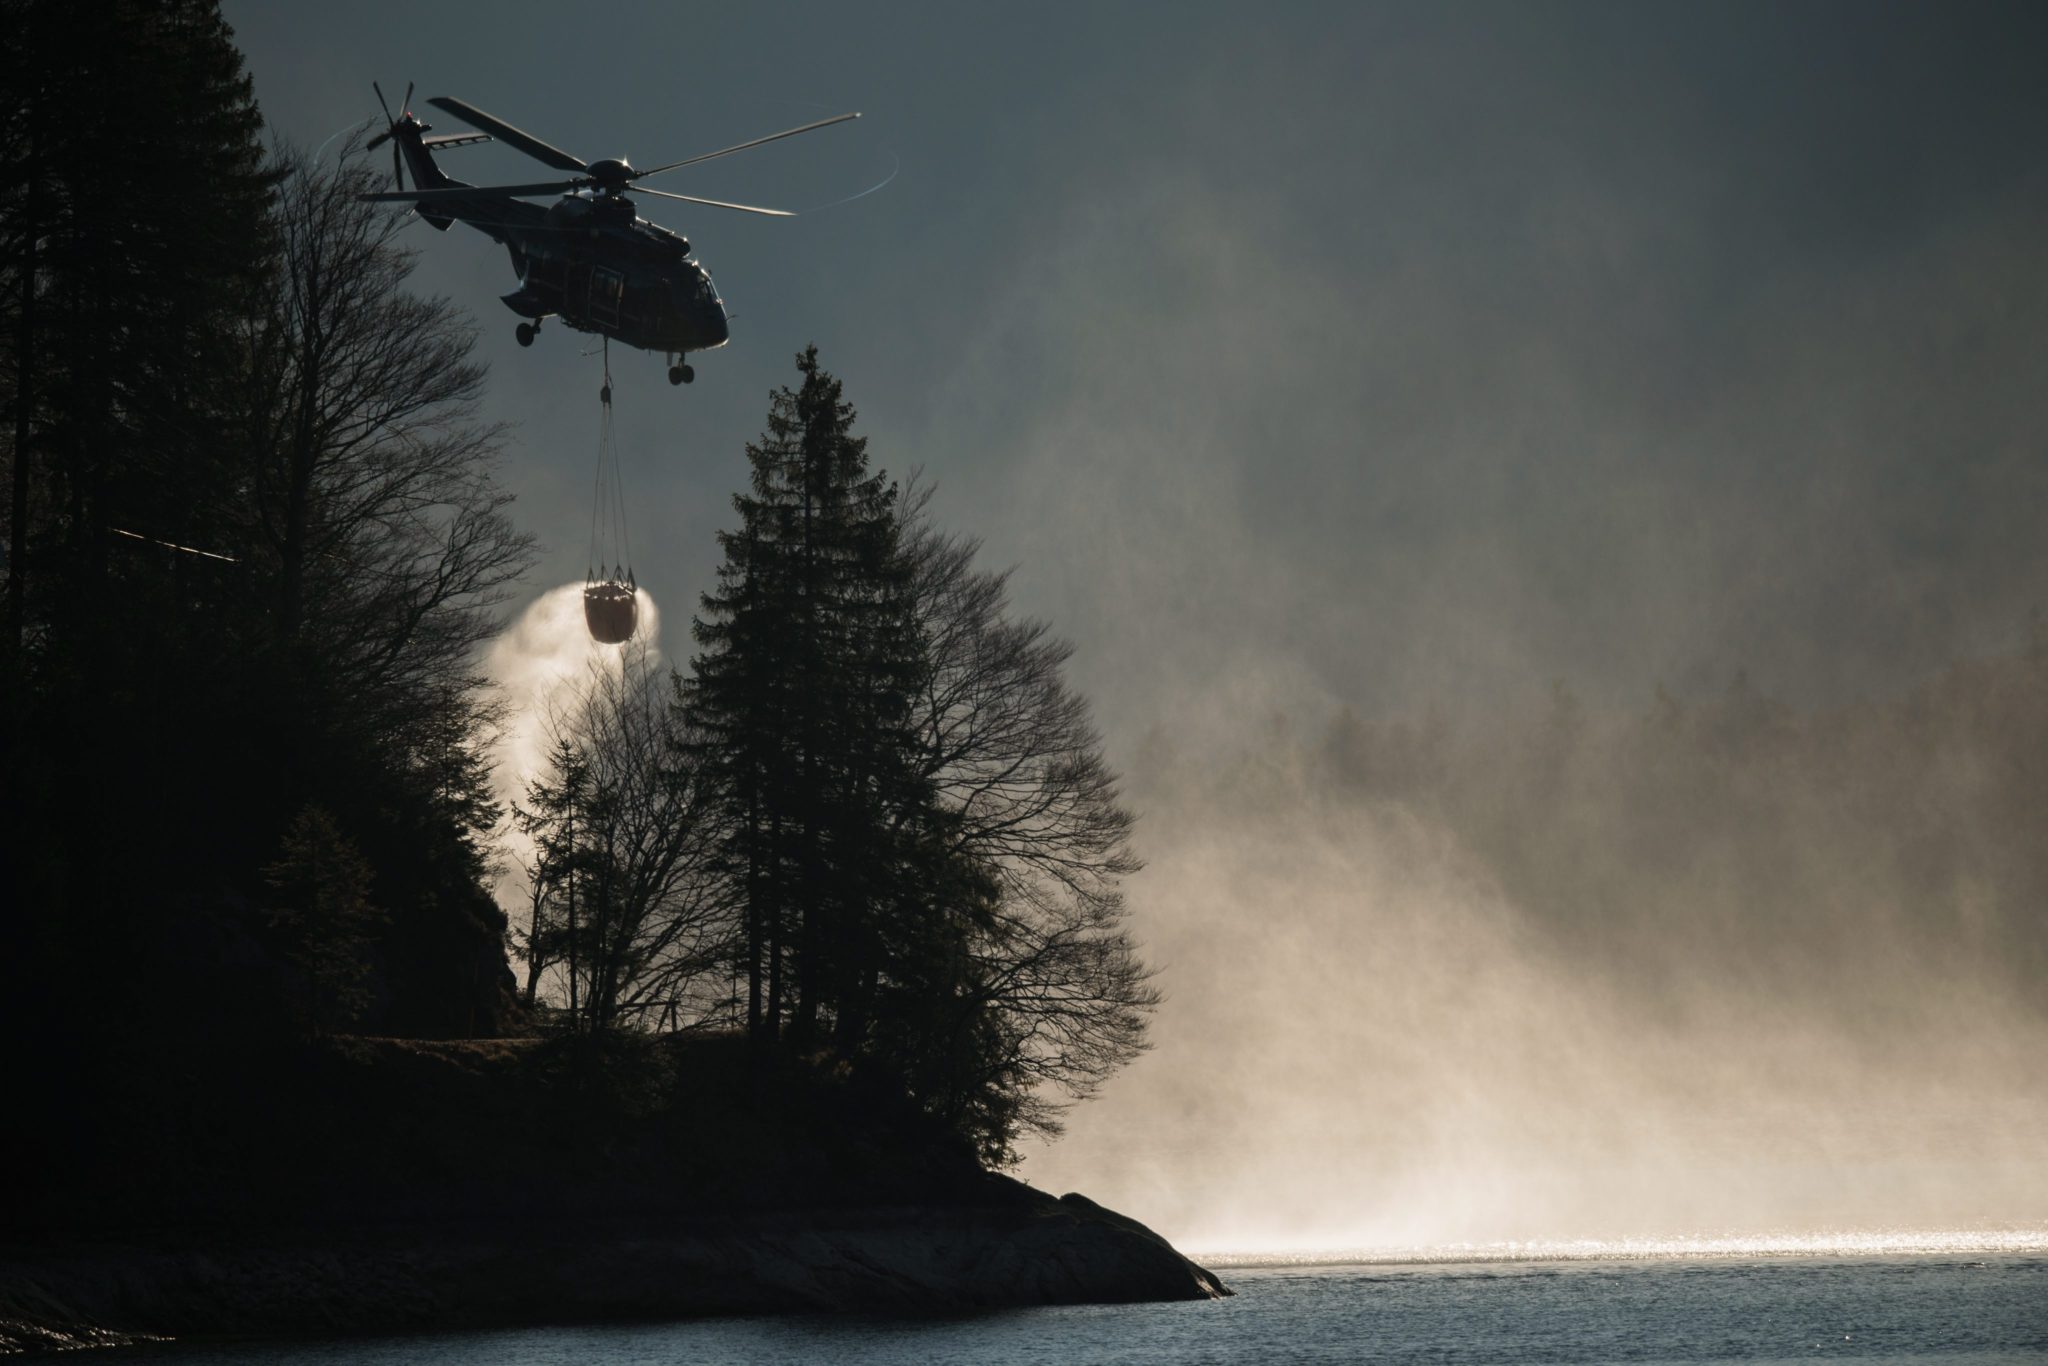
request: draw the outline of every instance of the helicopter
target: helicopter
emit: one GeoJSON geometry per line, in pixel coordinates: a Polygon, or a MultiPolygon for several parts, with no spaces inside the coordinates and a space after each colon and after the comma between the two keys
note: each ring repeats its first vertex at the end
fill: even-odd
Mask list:
{"type": "Polygon", "coordinates": [[[514,332],[521,346],[531,346],[545,318],[667,357],[671,385],[694,381],[688,353],[722,347],[730,337],[728,315],[707,270],[693,257],[688,239],[640,216],[627,192],[765,216],[792,217],[791,211],[727,202],[637,186],[650,177],[858,118],[858,113],[841,114],[643,171],[622,158],[585,161],[461,100],[443,96],[426,101],[479,131],[437,135],[411,111],[411,85],[396,118],[373,81],[388,127],[365,145],[367,151],[391,142],[396,191],[360,195],[363,201],[411,203],[420,217],[442,232],[454,221],[466,222],[506,247],[520,285],[502,300],[521,319],[514,332]],[[546,183],[475,186],[451,178],[435,163],[435,151],[495,138],[571,177],[546,183]],[[524,202],[548,194],[561,196],[549,206],[524,202]],[[414,187],[407,190],[401,167],[410,169],[414,187]]]}

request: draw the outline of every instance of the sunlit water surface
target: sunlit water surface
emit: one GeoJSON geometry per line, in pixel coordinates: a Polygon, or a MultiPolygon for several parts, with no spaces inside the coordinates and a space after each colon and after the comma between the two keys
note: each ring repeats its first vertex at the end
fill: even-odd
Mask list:
{"type": "Polygon", "coordinates": [[[552,1363],[635,1366],[684,1362],[1009,1363],[1080,1362],[1455,1362],[1484,1363],[1860,1361],[1978,1363],[2048,1360],[2048,1254],[2037,1238],[2028,1251],[1988,1247],[1854,1254],[1814,1249],[1597,1252],[1587,1247],[1561,1258],[1476,1249],[1479,1260],[1424,1259],[1338,1264],[1278,1258],[1225,1271],[1236,1296],[1213,1303],[1052,1308],[930,1319],[805,1316],[521,1330],[290,1344],[174,1345],[138,1354],[183,1364],[276,1362],[291,1366],[426,1363],[438,1366],[535,1366],[552,1363]]]}

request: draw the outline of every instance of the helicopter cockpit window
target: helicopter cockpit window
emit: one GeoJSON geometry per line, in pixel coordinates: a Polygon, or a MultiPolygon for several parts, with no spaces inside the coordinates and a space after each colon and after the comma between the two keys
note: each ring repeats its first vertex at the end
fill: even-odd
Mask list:
{"type": "Polygon", "coordinates": [[[700,267],[692,264],[685,269],[682,279],[678,283],[679,292],[692,301],[702,303],[715,300],[716,295],[707,272],[700,267]]]}

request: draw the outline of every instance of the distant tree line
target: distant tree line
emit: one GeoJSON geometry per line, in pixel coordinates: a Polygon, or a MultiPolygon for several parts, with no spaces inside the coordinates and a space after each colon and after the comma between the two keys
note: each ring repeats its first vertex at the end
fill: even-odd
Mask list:
{"type": "Polygon", "coordinates": [[[662,683],[641,661],[600,682],[559,728],[552,763],[517,816],[535,843],[526,951],[529,999],[552,972],[555,1001],[576,1028],[740,1026],[757,1041],[825,1053],[898,1079],[933,1116],[1000,1161],[1023,1132],[1054,1132],[1063,1099],[1085,1097],[1143,1046],[1146,1017],[1157,999],[1125,928],[1119,881],[1137,869],[1130,826],[1084,702],[1061,678],[1069,647],[1009,611],[1004,576],[975,568],[976,544],[933,527],[926,493],[872,471],[840,383],[820,367],[814,347],[797,358],[801,382],[774,394],[764,436],[748,448],[752,485],[737,498],[716,587],[704,597],[691,671],[662,683]]]}

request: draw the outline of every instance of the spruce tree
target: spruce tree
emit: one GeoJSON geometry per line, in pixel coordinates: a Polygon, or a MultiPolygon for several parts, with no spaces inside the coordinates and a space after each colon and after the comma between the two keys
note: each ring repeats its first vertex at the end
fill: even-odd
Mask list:
{"type": "Polygon", "coordinates": [[[237,370],[246,312],[264,286],[271,240],[268,208],[274,177],[266,167],[253,89],[214,0],[16,0],[11,9],[8,95],[0,123],[9,133],[0,224],[12,317],[13,487],[9,571],[15,622],[35,641],[114,649],[124,606],[149,617],[212,594],[216,582],[188,572],[197,566],[150,552],[133,537],[226,551],[235,481],[233,451],[221,438],[228,380],[237,370]]]}
{"type": "Polygon", "coordinates": [[[705,772],[715,775],[727,815],[726,862],[742,884],[749,1028],[768,1039],[790,1029],[798,1040],[853,1043],[864,1028],[882,968],[878,911],[894,881],[897,813],[916,793],[905,740],[918,664],[907,577],[896,549],[895,485],[867,464],[865,438],[853,436],[854,411],[811,347],[798,357],[801,385],[775,391],[763,437],[749,445],[750,491],[734,497],[740,526],[719,536],[725,559],[693,629],[701,647],[687,695],[705,772]]]}
{"type": "MultiPolygon", "coordinates": [[[[244,321],[268,274],[270,189],[251,84],[214,0],[10,0],[0,94],[0,334],[9,353],[0,373],[10,419],[0,429],[9,468],[5,702],[9,716],[0,750],[13,843],[0,899],[24,908],[0,957],[32,965],[30,998],[90,979],[94,1023],[132,1007],[132,995],[169,989],[159,943],[172,929],[147,903],[190,888],[244,828],[232,818],[205,820],[225,767],[217,735],[237,724],[233,564],[192,550],[230,553],[238,484],[224,396],[241,358],[244,321]]],[[[260,865],[278,851],[268,839],[244,852],[242,895],[260,893],[260,865]]],[[[277,804],[265,825],[275,835],[294,805],[277,804]]],[[[39,999],[27,1009],[46,1020],[65,1006],[39,999]]]]}
{"type": "Polygon", "coordinates": [[[482,888],[478,832],[496,818],[476,735],[490,716],[477,687],[474,645],[494,631],[491,606],[526,558],[489,471],[496,444],[471,407],[482,385],[461,318],[404,292],[401,250],[318,279],[329,325],[347,305],[351,333],[392,339],[315,374],[299,361],[312,276],[286,245],[338,242],[349,223],[308,214],[325,203],[352,205],[371,226],[388,226],[348,178],[266,156],[251,83],[215,0],[2,0],[10,42],[0,47],[0,336],[0,391],[8,401],[8,644],[0,671],[9,716],[0,751],[8,819],[22,853],[0,875],[0,899],[36,910],[12,923],[0,957],[34,966],[30,1013],[64,1010],[40,993],[69,993],[94,1029],[132,1022],[205,1031],[264,992],[223,969],[217,938],[261,941],[266,868],[290,853],[287,817],[308,805],[328,811],[374,872],[370,895],[383,912],[373,1026],[394,1032],[486,1032],[496,1013],[502,919],[482,888]],[[276,488],[289,461],[316,461],[305,535],[282,533],[276,488]],[[294,554],[308,568],[289,612],[279,566],[294,554]],[[307,425],[314,445],[279,439],[287,425],[307,425]]]}
{"type": "Polygon", "coordinates": [[[750,1025],[758,1038],[786,1037],[881,1072],[990,1161],[1009,1161],[1022,1131],[1056,1132],[1061,1097],[1083,1099],[1144,1046],[1145,1018],[1158,999],[1125,928],[1119,881],[1140,866],[1127,841],[1133,818],[1121,804],[1085,704],[1060,677],[1070,650],[1039,622],[1009,617],[1004,578],[974,569],[974,542],[937,533],[924,518],[925,498],[872,473],[840,388],[809,349],[798,360],[803,383],[774,393],[765,435],[749,448],[751,490],[735,499],[740,525],[720,538],[726,557],[694,629],[702,649],[682,698],[695,726],[696,759],[723,812],[725,874],[739,886],[750,1025]]]}

